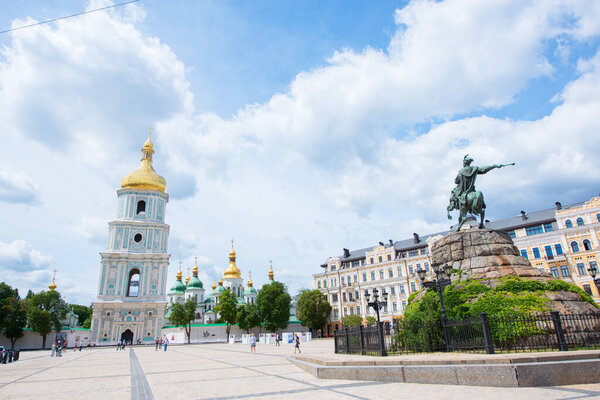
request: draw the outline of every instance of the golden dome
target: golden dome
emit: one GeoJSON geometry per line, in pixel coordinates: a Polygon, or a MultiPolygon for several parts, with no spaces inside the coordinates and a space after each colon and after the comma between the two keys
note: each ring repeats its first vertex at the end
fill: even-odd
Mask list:
{"type": "Polygon", "coordinates": [[[274,274],[272,266],[272,262],[270,262],[270,269],[268,273],[269,280],[273,280],[274,278],[274,274]]]}
{"type": "Polygon", "coordinates": [[[153,148],[153,144],[151,140],[151,133],[142,148],[142,158],[139,167],[134,171],[124,176],[121,181],[121,188],[145,189],[152,190],[156,190],[164,192],[166,188],[166,182],[165,178],[157,174],[152,165],[152,157],[154,152],[153,148]]]}
{"type": "Polygon", "coordinates": [[[217,286],[215,282],[213,282],[212,288],[213,290],[216,289],[217,286]]]}
{"type": "Polygon", "coordinates": [[[221,286],[223,286],[223,281],[221,277],[219,281],[218,280],[218,285],[221,286]]]}
{"type": "Polygon", "coordinates": [[[248,287],[252,287],[253,285],[253,283],[251,279],[251,274],[249,271],[249,278],[247,282],[248,287]]]}
{"type": "Polygon", "coordinates": [[[179,281],[183,280],[182,279],[182,273],[181,269],[177,272],[176,277],[176,279],[179,281]]]}
{"type": "Polygon", "coordinates": [[[53,282],[48,286],[51,291],[54,291],[56,289],[57,285],[53,282]]]}
{"type": "Polygon", "coordinates": [[[231,252],[229,254],[229,265],[225,271],[224,272],[224,278],[229,279],[236,278],[241,279],[241,272],[239,268],[237,267],[236,262],[236,253],[232,248],[231,252]]]}
{"type": "Polygon", "coordinates": [[[192,278],[188,275],[186,278],[186,282],[185,280],[186,286],[188,284],[191,279],[192,278]]]}

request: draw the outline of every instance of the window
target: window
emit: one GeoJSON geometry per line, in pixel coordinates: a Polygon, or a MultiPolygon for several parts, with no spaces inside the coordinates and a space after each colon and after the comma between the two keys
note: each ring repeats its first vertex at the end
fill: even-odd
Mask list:
{"type": "Polygon", "coordinates": [[[336,265],[334,264],[332,265],[331,266],[331,271],[335,271],[336,269],[336,265]]]}
{"type": "Polygon", "coordinates": [[[390,292],[393,296],[395,293],[395,286],[391,286],[390,291],[390,292]]]}
{"type": "Polygon", "coordinates": [[[421,264],[419,263],[416,264],[416,269],[417,271],[421,269],[421,264]]]}
{"type": "Polygon", "coordinates": [[[391,254],[387,254],[387,260],[390,261],[391,261],[392,257],[391,254]]]}
{"type": "Polygon", "coordinates": [[[358,267],[359,265],[359,261],[357,260],[358,261],[353,261],[352,263],[352,267],[358,267]]]}
{"type": "Polygon", "coordinates": [[[420,254],[423,255],[427,254],[428,250],[427,248],[423,248],[420,250],[420,254]]]}
{"type": "Polygon", "coordinates": [[[382,256],[378,256],[378,261],[381,263],[383,260],[382,256]]]}
{"type": "Polygon", "coordinates": [[[568,277],[569,275],[568,267],[566,265],[562,265],[564,266],[561,266],[561,273],[563,277],[568,277]]]}
{"type": "Polygon", "coordinates": [[[334,294],[332,294],[332,302],[337,302],[338,300],[338,294],[336,293],[334,294]]]}
{"type": "Polygon", "coordinates": [[[572,252],[577,253],[575,252],[579,252],[579,247],[577,242],[573,241],[572,243],[571,241],[571,246],[572,252]]]}
{"type": "Polygon", "coordinates": [[[326,288],[327,288],[327,280],[325,280],[327,279],[323,280],[323,287],[326,288]]]}
{"type": "Polygon", "coordinates": [[[360,306],[356,306],[356,314],[359,315],[360,315],[360,306]]]}
{"type": "Polygon", "coordinates": [[[135,268],[130,271],[129,276],[127,293],[127,297],[136,297],[139,295],[139,291],[140,273],[138,269],[135,268]]]}
{"type": "Polygon", "coordinates": [[[414,272],[413,265],[409,265],[409,274],[413,274],[414,272]]]}
{"type": "Polygon", "coordinates": [[[319,290],[321,287],[321,281],[319,281],[321,280],[317,281],[317,286],[319,290]]]}
{"type": "Polygon", "coordinates": [[[146,202],[143,200],[141,200],[137,202],[136,214],[145,214],[146,206],[146,202]]]}
{"type": "Polygon", "coordinates": [[[142,241],[142,234],[138,233],[136,235],[135,233],[134,240],[137,244],[138,243],[142,241]]]}
{"type": "Polygon", "coordinates": [[[374,259],[372,256],[370,259],[370,264],[373,264],[374,263],[374,259]]]}
{"type": "Polygon", "coordinates": [[[351,303],[353,300],[353,293],[351,292],[348,293],[348,298],[351,303]]]}
{"type": "Polygon", "coordinates": [[[387,303],[385,303],[383,309],[384,313],[387,313],[388,312],[388,308],[387,303]]]}
{"type": "Polygon", "coordinates": [[[337,308],[333,310],[334,317],[337,318],[339,314],[339,312],[337,308]]]}
{"type": "Polygon", "coordinates": [[[555,278],[559,278],[558,271],[557,267],[551,267],[550,269],[551,273],[555,278]]]}
{"type": "Polygon", "coordinates": [[[358,282],[358,276],[356,273],[353,277],[353,282],[356,283],[358,282]]]}
{"type": "Polygon", "coordinates": [[[572,224],[571,220],[566,220],[565,223],[566,228],[572,228],[572,224]]]}
{"type": "Polygon", "coordinates": [[[365,282],[367,281],[367,276],[366,272],[364,273],[363,274],[363,279],[362,277],[364,283],[365,282]]]}
{"type": "Polygon", "coordinates": [[[522,257],[526,258],[527,260],[528,258],[528,253],[526,249],[522,249],[520,252],[522,257]]]}
{"type": "Polygon", "coordinates": [[[429,262],[425,262],[424,265],[425,265],[425,269],[428,273],[430,271],[430,267],[429,262]]]}
{"type": "Polygon", "coordinates": [[[407,301],[402,301],[402,308],[404,309],[406,306],[407,305],[407,301]]]}
{"type": "Polygon", "coordinates": [[[537,226],[526,228],[526,232],[527,236],[539,234],[544,232],[543,229],[544,228],[540,225],[538,226],[537,226]]]}
{"type": "Polygon", "coordinates": [[[347,316],[348,312],[347,314],[347,308],[344,308],[343,311],[344,316],[347,316]]]}
{"type": "Polygon", "coordinates": [[[388,271],[388,278],[393,278],[393,269],[390,268],[388,271]]]}
{"type": "Polygon", "coordinates": [[[537,247],[533,247],[535,248],[532,248],[533,253],[533,257],[537,259],[538,258],[540,258],[540,253],[538,248],[537,247]]]}
{"type": "Polygon", "coordinates": [[[591,296],[593,295],[591,289],[590,285],[588,284],[584,284],[583,286],[583,290],[588,294],[591,296]]]}
{"type": "Polygon", "coordinates": [[[545,232],[549,232],[553,231],[553,228],[551,223],[550,223],[542,225],[544,226],[544,228],[545,232]]]}
{"type": "Polygon", "coordinates": [[[371,281],[375,280],[375,271],[371,271],[371,281]]]}
{"type": "Polygon", "coordinates": [[[513,231],[509,231],[508,233],[509,237],[514,238],[512,239],[516,238],[516,235],[514,229],[513,231]]]}
{"type": "Polygon", "coordinates": [[[360,298],[359,294],[359,291],[357,290],[355,293],[355,298],[358,302],[360,298]]]}
{"type": "Polygon", "coordinates": [[[380,279],[384,279],[384,272],[385,271],[381,270],[379,272],[380,279]]]}
{"type": "Polygon", "coordinates": [[[400,277],[402,276],[402,269],[403,268],[399,267],[397,269],[398,275],[397,273],[398,277],[400,277]]]}
{"type": "Polygon", "coordinates": [[[411,257],[417,256],[419,253],[419,251],[417,250],[411,250],[408,252],[408,256],[411,257]]]}
{"type": "Polygon", "coordinates": [[[352,307],[349,308],[350,312],[350,315],[354,315],[354,308],[352,307]]]}
{"type": "Polygon", "coordinates": [[[341,278],[341,284],[344,285],[345,285],[345,278],[343,275],[341,278]]]}
{"type": "Polygon", "coordinates": [[[545,246],[545,250],[546,256],[548,259],[553,259],[553,256],[552,247],[548,245],[549,246],[545,246]]]}
{"type": "Polygon", "coordinates": [[[585,275],[586,273],[585,265],[582,263],[577,263],[577,267],[579,275],[585,275]]]}
{"type": "Polygon", "coordinates": [[[584,222],[582,218],[580,217],[575,221],[577,221],[577,225],[579,226],[583,226],[584,224],[584,222]]]}
{"type": "Polygon", "coordinates": [[[402,294],[406,293],[405,292],[405,290],[404,285],[400,285],[399,287],[401,295],[402,294]]]}
{"type": "Polygon", "coordinates": [[[583,246],[585,251],[593,250],[592,249],[592,247],[590,241],[587,239],[586,238],[583,242],[583,246]]]}
{"type": "Polygon", "coordinates": [[[589,264],[590,267],[596,269],[597,271],[597,263],[594,261],[590,261],[589,264]]]}
{"type": "Polygon", "coordinates": [[[413,292],[417,291],[416,290],[416,286],[415,282],[411,282],[410,285],[412,293],[413,292]]]}
{"type": "Polygon", "coordinates": [[[600,214],[598,214],[596,215],[598,222],[600,222],[600,214]]]}
{"type": "Polygon", "coordinates": [[[563,252],[561,244],[555,244],[555,251],[557,256],[563,254],[563,252]]]}

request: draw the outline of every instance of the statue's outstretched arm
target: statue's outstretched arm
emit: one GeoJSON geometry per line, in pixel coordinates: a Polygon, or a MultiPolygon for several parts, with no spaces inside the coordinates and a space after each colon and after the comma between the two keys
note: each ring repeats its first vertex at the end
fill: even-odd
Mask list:
{"type": "Polygon", "coordinates": [[[512,163],[510,164],[496,164],[487,166],[477,167],[478,168],[477,171],[478,174],[484,174],[488,172],[493,169],[498,168],[502,168],[502,167],[514,165],[516,163],[512,163]]]}

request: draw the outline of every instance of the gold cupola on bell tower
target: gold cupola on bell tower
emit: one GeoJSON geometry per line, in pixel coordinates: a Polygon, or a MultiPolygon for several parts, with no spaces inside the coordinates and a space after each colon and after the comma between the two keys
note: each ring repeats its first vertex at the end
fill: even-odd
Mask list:
{"type": "Polygon", "coordinates": [[[229,278],[230,279],[234,278],[241,279],[241,272],[239,268],[237,267],[236,262],[236,253],[233,248],[233,239],[232,242],[232,248],[229,254],[229,265],[224,272],[224,278],[229,278]]]}
{"type": "Polygon", "coordinates": [[[157,174],[152,165],[154,151],[151,139],[151,129],[148,138],[141,149],[142,153],[142,158],[139,167],[134,171],[124,176],[121,181],[121,188],[125,190],[125,188],[155,190],[165,192],[166,186],[166,182],[165,178],[157,174]]]}

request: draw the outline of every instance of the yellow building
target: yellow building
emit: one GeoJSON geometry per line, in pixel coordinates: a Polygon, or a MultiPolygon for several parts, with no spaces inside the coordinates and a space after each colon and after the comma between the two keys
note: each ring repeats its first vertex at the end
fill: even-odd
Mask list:
{"type": "MultiPolygon", "coordinates": [[[[430,245],[450,231],[420,237],[416,232],[410,240],[380,242],[375,246],[352,251],[344,248],[342,255],[329,258],[321,267],[325,271],[314,275],[315,288],[325,294],[333,309],[325,333],[329,334],[342,326],[341,319],[348,315],[375,316],[374,310],[366,308],[365,291],[372,293],[373,289],[388,293],[388,305],[380,314],[382,321],[389,321],[402,315],[409,295],[420,289],[420,282],[416,275],[417,269],[421,268],[430,272],[430,245]]],[[[588,201],[565,206],[557,202],[554,207],[529,213],[522,211],[517,216],[495,221],[486,221],[485,227],[506,232],[512,237],[522,256],[528,258],[533,266],[548,271],[556,277],[576,284],[592,296],[596,302],[600,302],[600,295],[588,271],[590,267],[597,267],[600,236],[600,197],[594,197],[588,201]]],[[[471,229],[477,226],[477,221],[469,221],[462,229],[471,229]]]]}

